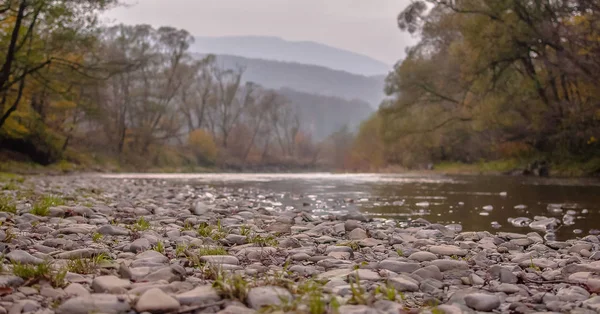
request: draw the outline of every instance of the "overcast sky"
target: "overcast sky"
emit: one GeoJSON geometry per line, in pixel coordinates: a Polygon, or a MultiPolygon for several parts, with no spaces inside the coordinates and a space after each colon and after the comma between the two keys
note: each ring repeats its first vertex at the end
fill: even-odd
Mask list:
{"type": "Polygon", "coordinates": [[[172,26],[186,29],[194,35],[204,36],[254,35],[275,36],[294,41],[313,41],[367,55],[392,65],[404,56],[404,48],[414,43],[415,39],[397,29],[396,16],[409,2],[409,0],[124,0],[129,5],[110,10],[104,17],[105,22],[114,23],[136,24],[143,23],[158,26],[172,26]]]}

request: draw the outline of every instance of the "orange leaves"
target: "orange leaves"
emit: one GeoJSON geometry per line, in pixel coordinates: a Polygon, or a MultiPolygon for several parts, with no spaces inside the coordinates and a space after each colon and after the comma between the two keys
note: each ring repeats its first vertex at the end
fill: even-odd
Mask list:
{"type": "Polygon", "coordinates": [[[201,129],[193,130],[189,135],[188,140],[188,145],[192,150],[198,159],[206,162],[213,163],[216,161],[218,153],[218,149],[211,135],[207,132],[201,129]]]}

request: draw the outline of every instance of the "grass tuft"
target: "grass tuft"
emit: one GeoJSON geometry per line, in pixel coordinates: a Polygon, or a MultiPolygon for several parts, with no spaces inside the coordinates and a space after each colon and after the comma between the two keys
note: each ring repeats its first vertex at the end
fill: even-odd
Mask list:
{"type": "Polygon", "coordinates": [[[156,245],[152,249],[164,255],[165,249],[164,245],[162,241],[158,241],[156,245]]]}
{"type": "Polygon", "coordinates": [[[181,229],[182,233],[184,231],[192,231],[193,229],[193,224],[188,221],[187,223],[186,221],[181,229]]]}
{"type": "Polygon", "coordinates": [[[242,302],[245,302],[248,292],[250,288],[250,284],[240,275],[236,274],[232,274],[222,271],[218,271],[213,287],[218,291],[222,298],[232,300],[238,300],[242,302]]]}
{"type": "Polygon", "coordinates": [[[150,224],[144,217],[140,217],[132,227],[132,230],[135,231],[144,231],[150,229],[151,225],[150,224]]]}
{"type": "Polygon", "coordinates": [[[29,213],[39,216],[48,216],[50,213],[49,208],[51,207],[64,205],[65,203],[64,199],[56,196],[45,196],[35,202],[32,209],[29,213]]]}
{"type": "Polygon", "coordinates": [[[19,187],[14,182],[10,182],[6,184],[2,187],[2,190],[7,190],[5,191],[14,190],[18,190],[19,187]]]}
{"type": "Polygon", "coordinates": [[[103,235],[97,232],[93,234],[92,237],[93,242],[98,243],[102,241],[103,237],[103,235]]]}
{"type": "Polygon", "coordinates": [[[222,247],[206,246],[198,249],[198,254],[201,256],[220,255],[228,255],[228,252],[222,247]]]}
{"type": "Polygon", "coordinates": [[[82,258],[72,259],[68,261],[67,266],[68,271],[75,273],[82,274],[93,274],[98,269],[100,265],[106,263],[110,261],[110,257],[105,253],[101,253],[91,258],[82,258]]]}
{"type": "Polygon", "coordinates": [[[247,239],[248,243],[252,243],[262,247],[270,246],[274,246],[274,247],[278,246],[278,242],[275,238],[275,237],[271,235],[264,237],[259,235],[256,235],[252,236],[248,236],[247,239]]]}
{"type": "Polygon", "coordinates": [[[223,227],[220,221],[221,220],[217,221],[216,227],[211,226],[206,223],[202,223],[198,226],[197,230],[197,234],[202,237],[205,237],[210,238],[216,241],[220,240],[224,238],[229,234],[229,230],[223,227]]]}
{"type": "Polygon", "coordinates": [[[22,264],[23,263],[13,262],[12,265],[12,271],[14,275],[23,279],[27,280],[39,278],[45,278],[49,277],[51,270],[50,263],[44,263],[36,265],[22,264]]]}
{"type": "Polygon", "coordinates": [[[179,244],[176,246],[175,255],[176,257],[185,256],[188,248],[188,246],[184,244],[179,244]]]}
{"type": "Polygon", "coordinates": [[[7,196],[0,196],[0,212],[6,212],[16,214],[17,210],[16,205],[12,199],[7,196]]]}
{"type": "Polygon", "coordinates": [[[251,228],[249,226],[243,225],[244,226],[240,226],[240,231],[239,229],[240,235],[245,236],[249,236],[251,233],[251,228]]]}

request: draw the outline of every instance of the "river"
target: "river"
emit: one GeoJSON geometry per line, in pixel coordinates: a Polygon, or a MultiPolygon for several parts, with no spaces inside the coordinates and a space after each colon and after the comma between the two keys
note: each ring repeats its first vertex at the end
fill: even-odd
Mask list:
{"type": "Polygon", "coordinates": [[[468,231],[511,232],[525,233],[536,231],[550,240],[562,240],[600,233],[600,181],[592,179],[567,179],[497,176],[454,176],[411,174],[344,174],[311,173],[307,174],[120,174],[100,175],[107,178],[156,179],[184,181],[188,184],[238,188],[256,188],[278,196],[269,203],[272,208],[282,210],[298,207],[308,208],[315,214],[337,214],[357,210],[374,218],[385,218],[405,222],[419,218],[446,225],[457,230],[468,231]]]}

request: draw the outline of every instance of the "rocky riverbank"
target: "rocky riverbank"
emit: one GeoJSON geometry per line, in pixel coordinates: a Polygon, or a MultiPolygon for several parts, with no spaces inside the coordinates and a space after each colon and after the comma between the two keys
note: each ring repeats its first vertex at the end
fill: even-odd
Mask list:
{"type": "Polygon", "coordinates": [[[0,200],[0,248],[4,254],[0,278],[0,313],[252,313],[256,312],[337,313],[468,313],[480,312],[517,313],[553,312],[596,313],[600,311],[600,240],[592,235],[564,242],[546,241],[537,233],[524,234],[476,232],[456,233],[450,228],[419,219],[410,223],[369,219],[357,212],[341,217],[312,215],[310,208],[319,200],[297,199],[305,206],[285,209],[276,195],[251,189],[235,190],[208,187],[185,182],[149,180],[125,180],[77,177],[4,178],[0,200]]]}

